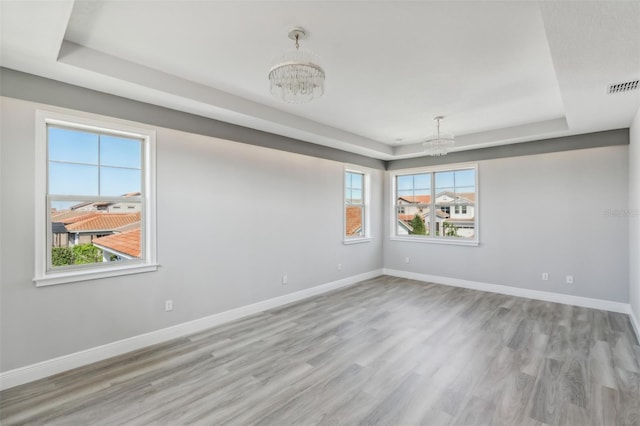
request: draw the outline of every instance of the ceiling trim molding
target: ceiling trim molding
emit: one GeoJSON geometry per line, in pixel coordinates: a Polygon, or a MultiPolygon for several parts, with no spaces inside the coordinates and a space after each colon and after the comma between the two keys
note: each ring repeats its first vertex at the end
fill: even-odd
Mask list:
{"type": "Polygon", "coordinates": [[[384,161],[366,156],[245,127],[193,114],[101,92],[6,68],[0,68],[0,94],[4,96],[132,121],[207,136],[319,158],[384,170],[384,161]]]}
{"type": "Polygon", "coordinates": [[[516,143],[472,150],[454,152],[438,157],[419,157],[388,161],[386,163],[386,170],[396,170],[439,165],[505,158],[558,152],[611,146],[628,145],[630,140],[628,128],[617,129],[562,137],[545,139],[524,143],[516,143]]]}
{"type": "Polygon", "coordinates": [[[424,156],[385,161],[346,151],[282,136],[176,110],[146,103],[77,86],[22,72],[0,67],[0,94],[4,96],[97,114],[212,137],[329,160],[358,165],[380,170],[396,170],[420,167],[523,156],[591,148],[629,144],[629,129],[626,128],[519,143],[452,152],[445,156],[439,157],[424,156]]]}

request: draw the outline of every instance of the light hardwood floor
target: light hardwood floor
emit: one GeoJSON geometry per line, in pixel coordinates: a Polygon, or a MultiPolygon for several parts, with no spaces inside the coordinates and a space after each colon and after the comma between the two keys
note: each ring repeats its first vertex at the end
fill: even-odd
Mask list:
{"type": "Polygon", "coordinates": [[[383,276],[354,286],[240,320],[199,333],[1,392],[1,424],[95,424],[312,425],[420,425],[640,425],[640,349],[627,315],[383,276]]]}

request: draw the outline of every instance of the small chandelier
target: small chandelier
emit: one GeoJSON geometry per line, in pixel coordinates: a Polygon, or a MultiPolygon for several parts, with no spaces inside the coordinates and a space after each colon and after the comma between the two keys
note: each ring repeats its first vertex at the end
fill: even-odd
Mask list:
{"type": "Polygon", "coordinates": [[[279,60],[277,64],[270,69],[268,77],[270,81],[270,89],[272,94],[286,102],[293,103],[306,103],[324,94],[324,85],[325,75],[324,71],[317,63],[317,56],[311,52],[306,50],[300,50],[299,41],[305,37],[306,33],[304,29],[300,27],[289,30],[288,37],[295,41],[295,45],[296,49],[285,53],[279,60]]]}
{"type": "Polygon", "coordinates": [[[445,118],[442,116],[437,116],[434,118],[437,122],[437,132],[434,136],[423,143],[424,150],[427,155],[432,156],[439,156],[446,155],[454,144],[455,143],[453,134],[440,133],[440,120],[445,118]]]}

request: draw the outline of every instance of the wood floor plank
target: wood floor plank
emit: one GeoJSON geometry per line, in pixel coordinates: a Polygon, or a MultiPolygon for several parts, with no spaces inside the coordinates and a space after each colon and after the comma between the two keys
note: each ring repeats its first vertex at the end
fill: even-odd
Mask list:
{"type": "Polygon", "coordinates": [[[381,276],[343,289],[270,310],[185,337],[143,349],[0,392],[0,422],[4,425],[32,424],[65,425],[183,425],[397,425],[640,425],[640,347],[627,315],[385,276],[381,276]]]}

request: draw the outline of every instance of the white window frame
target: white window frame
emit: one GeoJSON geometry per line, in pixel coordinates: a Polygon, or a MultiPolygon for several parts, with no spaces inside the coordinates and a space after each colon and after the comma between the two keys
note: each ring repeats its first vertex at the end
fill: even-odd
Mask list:
{"type": "Polygon", "coordinates": [[[342,180],[343,184],[342,203],[342,213],[343,219],[342,226],[343,244],[352,244],[363,243],[372,241],[370,222],[370,194],[371,174],[370,170],[350,165],[344,167],[342,180]],[[346,200],[346,179],[347,173],[355,173],[363,175],[363,202],[362,207],[364,211],[363,216],[363,236],[346,236],[346,227],[347,223],[346,210],[347,205],[346,200]]]}
{"type": "MultiPolygon", "coordinates": [[[[406,169],[389,172],[390,186],[390,196],[389,200],[390,210],[390,240],[434,244],[445,244],[454,245],[477,246],[480,244],[479,231],[480,226],[479,203],[480,198],[479,194],[478,163],[460,163],[441,166],[406,169]],[[465,240],[442,236],[435,236],[431,235],[427,236],[397,235],[397,190],[396,186],[397,176],[410,175],[426,173],[431,173],[433,177],[438,172],[442,172],[462,170],[468,170],[473,169],[475,173],[475,192],[474,215],[475,222],[474,235],[474,239],[470,240],[465,240]]],[[[432,196],[431,205],[435,207],[435,190],[432,179],[432,196]]],[[[435,209],[431,208],[432,214],[435,214],[435,209]]]]}
{"type": "Polygon", "coordinates": [[[80,113],[74,115],[42,110],[36,110],[35,157],[35,268],[33,281],[37,287],[154,271],[158,269],[156,238],[156,199],[155,195],[156,181],[156,132],[152,129],[132,126],[120,120],[80,113]],[[57,270],[50,267],[51,234],[50,211],[48,204],[48,125],[60,126],[72,129],[117,135],[143,140],[143,180],[142,237],[141,245],[142,255],[140,260],[123,263],[111,262],[87,265],[76,268],[65,268],[57,270]]]}

